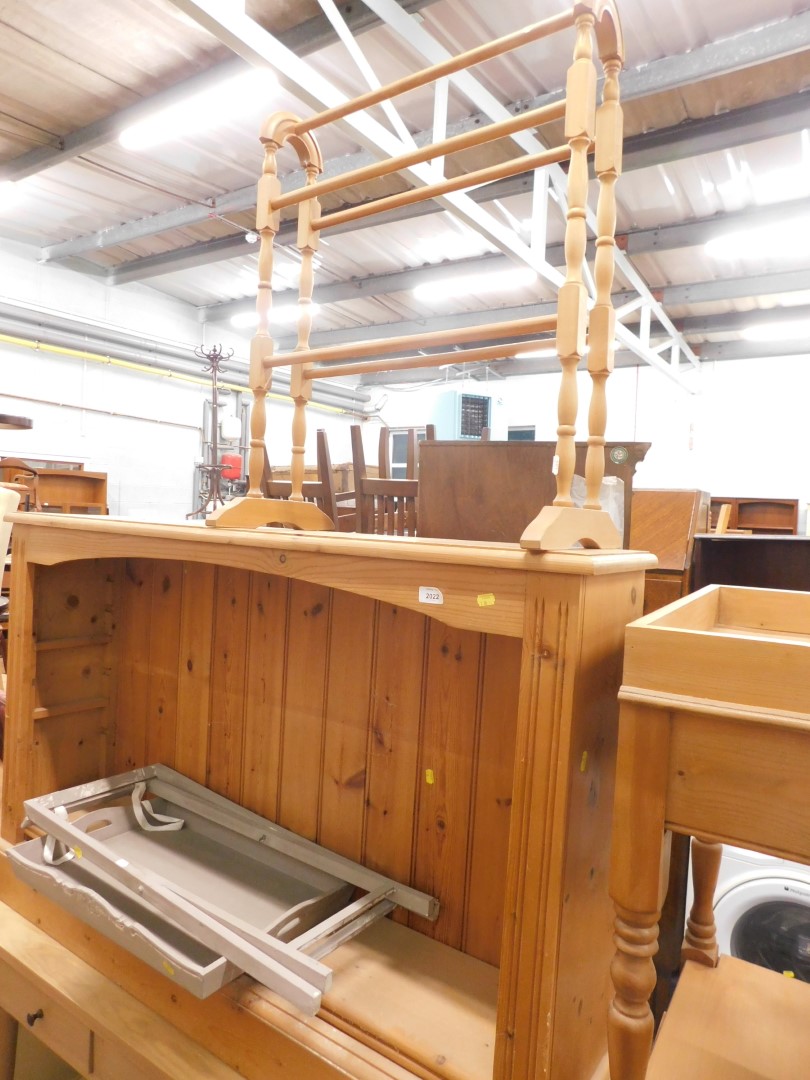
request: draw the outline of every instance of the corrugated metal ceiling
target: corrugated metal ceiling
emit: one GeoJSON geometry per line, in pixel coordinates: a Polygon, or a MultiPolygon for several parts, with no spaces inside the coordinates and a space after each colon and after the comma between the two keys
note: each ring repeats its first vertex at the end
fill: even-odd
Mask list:
{"type": "MultiPolygon", "coordinates": [[[[113,268],[197,307],[249,297],[256,252],[238,240],[254,224],[248,198],[262,163],[257,133],[264,116],[277,107],[306,112],[293,95],[277,89],[264,100],[245,100],[227,127],[172,141],[145,152],[128,152],[113,138],[116,114],[195,77],[248,67],[169,0],[29,0],[0,6],[0,166],[15,167],[36,149],[58,155],[17,185],[17,208],[0,213],[0,235],[43,249],[162,215],[160,232],[140,228],[111,246],[92,242],[66,265],[103,272],[113,268]],[[174,223],[172,214],[199,207],[198,219],[174,223]],[[178,250],[198,264],[178,267],[171,257],[178,250]],[[78,138],[79,154],[67,153],[78,138]]],[[[804,0],[745,0],[707,4],[699,0],[619,0],[627,53],[625,83],[648,85],[643,97],[629,93],[625,109],[629,167],[618,188],[618,231],[629,236],[632,262],[653,290],[794,269],[810,270],[806,254],[786,267],[763,261],[759,252],[736,264],[712,262],[702,251],[699,228],[690,242],[633,255],[633,235],[667,226],[721,218],[789,198],[795,214],[810,197],[809,98],[802,97],[810,81],[810,5],[804,0]],[[781,55],[759,64],[752,31],[763,26],[785,42],[781,55]],[[676,87],[658,91],[656,63],[670,56],[694,77],[680,76],[676,87]],[[754,127],[746,121],[767,102],[777,102],[770,116],[791,116],[770,138],[767,115],[754,127]],[[650,150],[649,133],[670,128],[679,138],[650,150]],[[725,43],[720,75],[711,66],[707,48],[725,43]]],[[[319,286],[382,275],[447,259],[493,255],[493,246],[438,213],[329,235],[320,255],[319,286]]],[[[454,53],[566,9],[571,0],[437,0],[416,6],[421,25],[454,53]]],[[[328,44],[316,0],[253,0],[248,10],[271,32],[294,44],[312,66],[348,94],[365,88],[342,44],[328,44]]],[[[395,288],[329,304],[318,315],[317,332],[375,323],[382,324],[531,303],[532,293],[429,304],[416,301],[409,290],[395,288]]],[[[505,105],[532,100],[562,87],[570,54],[571,34],[535,43],[510,56],[489,61],[476,71],[481,82],[505,105]]],[[[707,301],[696,291],[690,301],[666,306],[678,320],[752,309],[805,305],[806,288],[756,292],[707,301]]],[[[365,54],[383,82],[423,66],[413,49],[384,25],[357,34],[365,54]]],[[[401,114],[413,132],[431,128],[432,96],[421,90],[401,100],[401,114]]],[[[506,222],[528,218],[532,201],[525,183],[489,207],[506,222]]],[[[356,140],[337,127],[322,133],[326,162],[360,152],[356,140]]],[[[453,90],[448,119],[454,124],[477,111],[462,93],[453,90]]],[[[280,257],[279,280],[290,277],[294,259],[280,257]]],[[[560,243],[561,224],[552,222],[549,243],[560,243]]],[[[388,191],[405,186],[398,177],[377,186],[388,191]]],[[[720,332],[688,335],[695,343],[720,332]]],[[[546,299],[551,293],[543,286],[533,295],[546,299]]],[[[367,196],[350,190],[343,198],[367,196]]],[[[291,156],[281,167],[296,168],[291,156]]]]}

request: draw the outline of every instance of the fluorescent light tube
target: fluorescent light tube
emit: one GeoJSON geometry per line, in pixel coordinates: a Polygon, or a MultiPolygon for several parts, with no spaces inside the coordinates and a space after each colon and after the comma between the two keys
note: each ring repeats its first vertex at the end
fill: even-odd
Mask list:
{"type": "Polygon", "coordinates": [[[740,259],[760,260],[773,258],[780,259],[805,258],[810,241],[810,217],[802,217],[777,223],[769,226],[728,233],[708,241],[705,245],[706,254],[714,258],[731,260],[740,259]]]}
{"type": "Polygon", "coordinates": [[[806,340],[810,351],[810,321],[804,319],[800,320],[779,322],[766,322],[750,325],[741,331],[743,337],[747,340],[755,342],[806,340]]]}
{"type": "Polygon", "coordinates": [[[13,208],[18,203],[21,192],[17,183],[13,181],[2,181],[0,184],[0,213],[13,208]]]}
{"type": "Polygon", "coordinates": [[[538,278],[537,273],[529,268],[516,268],[502,271],[484,271],[473,274],[450,276],[444,280],[425,283],[417,286],[413,290],[413,294],[416,299],[425,301],[438,300],[472,294],[482,294],[521,288],[534,284],[538,278]]]}
{"type": "MultiPolygon", "coordinates": [[[[300,309],[298,305],[285,305],[271,308],[269,322],[271,328],[276,325],[286,325],[298,322],[300,309]]],[[[239,313],[231,317],[230,322],[233,327],[240,328],[258,325],[258,314],[255,310],[239,313]]],[[[315,315],[319,309],[319,304],[311,303],[310,308],[311,315],[315,315]]]]}
{"type": "Polygon", "coordinates": [[[210,130],[233,121],[247,105],[253,109],[257,104],[270,103],[270,94],[278,87],[275,77],[269,69],[261,68],[222,82],[173,105],[126,129],[118,136],[121,145],[130,150],[142,150],[172,139],[180,139],[203,130],[210,130]]]}

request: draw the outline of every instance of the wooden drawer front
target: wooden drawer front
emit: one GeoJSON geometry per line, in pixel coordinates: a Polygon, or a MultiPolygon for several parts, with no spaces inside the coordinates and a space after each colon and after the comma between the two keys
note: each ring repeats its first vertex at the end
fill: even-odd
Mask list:
{"type": "Polygon", "coordinates": [[[145,1063],[141,1056],[137,1054],[137,1061],[128,1051],[115,1041],[98,1036],[95,1041],[93,1078],[99,1080],[175,1080],[171,1073],[145,1063]]]}
{"type": "Polygon", "coordinates": [[[86,1075],[90,1073],[92,1065],[91,1031],[52,998],[27,982],[16,972],[5,965],[0,965],[0,1007],[29,1029],[34,1035],[74,1069],[86,1075]],[[36,1015],[40,1009],[43,1015],[28,1025],[28,1017],[36,1015]]]}
{"type": "MultiPolygon", "coordinates": [[[[239,1075],[218,1059],[158,1018],[154,1015],[151,1022],[153,1028],[144,1027],[145,1041],[149,1048],[148,1054],[143,1054],[116,1038],[96,1034],[94,1044],[94,1057],[93,1080],[180,1080],[189,1076],[197,1080],[239,1080],[239,1075]]],[[[143,1016],[136,1012],[131,1018],[134,1027],[143,1022],[143,1016]]],[[[331,1070],[326,1066],[326,1072],[331,1076],[331,1070]]],[[[313,1072],[312,1077],[321,1073],[313,1072]]]]}

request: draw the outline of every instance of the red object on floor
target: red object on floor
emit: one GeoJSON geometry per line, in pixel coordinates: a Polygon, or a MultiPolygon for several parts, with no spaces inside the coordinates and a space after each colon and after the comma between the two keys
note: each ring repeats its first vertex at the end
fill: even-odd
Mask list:
{"type": "Polygon", "coordinates": [[[229,480],[237,480],[241,478],[242,472],[242,460],[240,455],[234,454],[222,454],[220,463],[226,466],[221,473],[222,477],[229,480]]]}

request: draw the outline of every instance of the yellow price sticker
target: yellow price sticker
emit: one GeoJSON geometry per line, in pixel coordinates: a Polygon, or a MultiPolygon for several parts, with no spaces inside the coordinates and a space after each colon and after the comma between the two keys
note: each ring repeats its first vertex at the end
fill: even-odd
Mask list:
{"type": "Polygon", "coordinates": [[[435,784],[435,777],[433,769],[428,768],[425,772],[425,776],[426,782],[430,785],[435,784]]]}
{"type": "Polygon", "coordinates": [[[486,593],[477,595],[477,603],[479,607],[489,607],[495,605],[495,595],[492,593],[486,593]]]}

